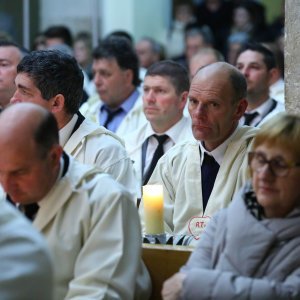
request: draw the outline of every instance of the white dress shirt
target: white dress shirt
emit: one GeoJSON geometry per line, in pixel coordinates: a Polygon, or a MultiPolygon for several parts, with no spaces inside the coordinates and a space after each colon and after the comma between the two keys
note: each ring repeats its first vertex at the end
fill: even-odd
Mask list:
{"type": "Polygon", "coordinates": [[[61,146],[64,147],[67,142],[69,139],[71,135],[75,125],[78,118],[78,115],[76,114],[74,114],[72,118],[64,127],[59,130],[59,141],[61,146]]]}
{"type": "Polygon", "coordinates": [[[202,165],[204,158],[204,154],[205,152],[209,155],[213,157],[220,166],[222,162],[226,151],[228,146],[232,139],[235,134],[240,126],[237,126],[237,127],[231,135],[220,145],[216,148],[210,152],[206,150],[202,142],[200,140],[199,142],[201,154],[200,161],[201,165],[202,165]]]}
{"type": "Polygon", "coordinates": [[[184,118],[182,116],[181,120],[174,125],[165,132],[163,133],[157,134],[153,129],[151,126],[150,122],[148,122],[145,132],[145,141],[149,138],[148,144],[147,147],[145,163],[145,167],[143,171],[143,175],[148,169],[151,163],[153,156],[158,145],[158,141],[157,140],[153,135],[168,135],[169,137],[163,146],[164,152],[165,153],[177,143],[180,142],[179,137],[180,139],[180,134],[184,129],[186,126],[186,122],[184,118]]]}
{"type": "MultiPolygon", "coordinates": [[[[259,114],[251,121],[250,126],[255,126],[259,125],[265,117],[273,111],[274,110],[271,110],[273,103],[274,100],[270,98],[262,104],[256,108],[250,111],[245,112],[248,113],[253,113],[257,112],[259,114]]],[[[283,106],[282,104],[275,100],[277,103],[276,108],[273,108],[279,111],[284,110],[279,107],[283,106]]],[[[240,124],[244,124],[245,119],[244,115],[240,120],[240,124]]]]}

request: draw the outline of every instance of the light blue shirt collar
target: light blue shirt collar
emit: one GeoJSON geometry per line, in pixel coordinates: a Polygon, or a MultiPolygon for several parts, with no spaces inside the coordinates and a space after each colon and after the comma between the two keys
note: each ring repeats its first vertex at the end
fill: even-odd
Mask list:
{"type": "MultiPolygon", "coordinates": [[[[135,104],[140,94],[138,90],[136,88],[133,93],[121,104],[119,108],[122,108],[122,112],[121,112],[114,117],[112,121],[108,124],[108,129],[113,132],[116,132],[121,123],[125,117],[133,107],[135,104]]],[[[100,113],[100,125],[106,124],[105,123],[105,122],[108,116],[107,109],[109,110],[109,109],[105,103],[103,103],[100,108],[99,115],[100,113]]]]}

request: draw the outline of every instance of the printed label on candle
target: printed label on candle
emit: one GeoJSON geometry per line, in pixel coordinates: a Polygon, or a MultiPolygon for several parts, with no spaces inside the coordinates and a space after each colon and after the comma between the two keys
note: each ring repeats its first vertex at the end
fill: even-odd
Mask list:
{"type": "Polygon", "coordinates": [[[210,219],[210,217],[209,216],[205,216],[199,217],[201,216],[194,216],[196,217],[192,217],[189,222],[188,227],[190,234],[195,238],[193,239],[199,240],[200,238],[201,233],[203,232],[206,226],[210,219]]]}
{"type": "Polygon", "coordinates": [[[162,185],[147,185],[143,187],[143,194],[144,212],[145,228],[146,234],[160,234],[164,233],[164,228],[163,205],[163,189],[162,185]]]}

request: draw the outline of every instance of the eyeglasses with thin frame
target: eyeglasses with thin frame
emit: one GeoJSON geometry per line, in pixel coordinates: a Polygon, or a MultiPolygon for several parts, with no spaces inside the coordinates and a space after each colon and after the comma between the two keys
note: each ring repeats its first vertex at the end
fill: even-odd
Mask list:
{"type": "Polygon", "coordinates": [[[291,168],[300,167],[300,163],[294,163],[285,161],[284,159],[279,157],[268,160],[263,152],[249,152],[248,155],[248,160],[250,168],[255,172],[261,172],[261,171],[266,164],[267,164],[272,174],[278,177],[283,177],[287,176],[291,168]]]}

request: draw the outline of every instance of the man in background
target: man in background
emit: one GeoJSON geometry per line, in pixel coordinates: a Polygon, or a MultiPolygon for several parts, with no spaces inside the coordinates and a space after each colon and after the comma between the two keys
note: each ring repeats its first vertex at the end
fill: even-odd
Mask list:
{"type": "Polygon", "coordinates": [[[188,69],[189,64],[190,60],[194,54],[196,54],[200,49],[209,47],[213,47],[214,41],[213,42],[214,39],[211,30],[206,26],[199,27],[199,26],[192,25],[188,25],[185,31],[185,50],[184,54],[178,57],[173,58],[173,61],[174,60],[182,65],[187,69],[188,69]]]}
{"type": "Polygon", "coordinates": [[[266,120],[281,111],[285,110],[284,104],[275,100],[270,97],[270,85],[272,84],[277,73],[275,56],[270,50],[261,44],[253,43],[249,43],[244,46],[240,52],[237,59],[236,66],[242,73],[245,77],[247,81],[247,96],[248,106],[246,111],[240,122],[245,125],[259,126],[266,120]]]}
{"type": "Polygon", "coordinates": [[[213,48],[201,48],[197,53],[192,56],[189,62],[189,74],[191,79],[192,79],[200,68],[209,64],[221,61],[224,61],[224,58],[222,54],[217,50],[213,48]]]}
{"type": "Polygon", "coordinates": [[[66,51],[64,52],[72,56],[73,52],[72,48],[73,46],[73,39],[72,34],[69,28],[65,26],[61,25],[54,25],[56,26],[51,26],[46,29],[43,34],[44,34],[45,38],[46,46],[48,49],[54,49],[54,47],[59,46],[57,45],[61,46],[61,50],[66,51]]]}
{"type": "Polygon", "coordinates": [[[125,145],[130,157],[134,163],[134,167],[139,184],[139,188],[147,183],[154,169],[159,158],[167,151],[176,144],[185,140],[192,138],[191,123],[189,118],[183,116],[183,110],[186,104],[189,85],[189,79],[188,74],[184,67],[177,63],[172,61],[162,61],[156,63],[149,67],[146,74],[143,87],[143,108],[148,122],[143,125],[132,133],[125,136],[125,145]]]}
{"type": "Polygon", "coordinates": [[[142,125],[146,120],[142,108],[142,101],[140,92],[138,88],[140,83],[138,58],[132,46],[126,38],[112,36],[101,42],[99,46],[94,50],[93,57],[93,65],[94,81],[99,97],[98,99],[91,99],[80,108],[81,112],[88,118],[110,130],[122,137],[142,125]]]}
{"type": "Polygon", "coordinates": [[[161,60],[162,51],[162,47],[158,42],[153,39],[149,37],[143,37],[136,43],[135,48],[137,55],[139,59],[140,67],[145,68],[143,69],[148,69],[152,64],[161,60]]]}
{"type": "Polygon", "coordinates": [[[9,105],[10,100],[13,95],[15,91],[15,83],[14,81],[17,74],[17,65],[21,60],[25,53],[18,45],[12,42],[8,41],[0,40],[0,112],[9,105]]]}

